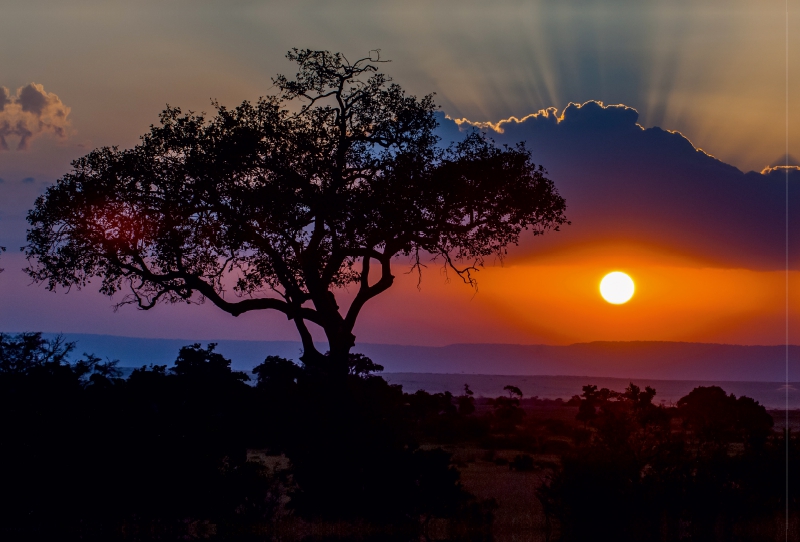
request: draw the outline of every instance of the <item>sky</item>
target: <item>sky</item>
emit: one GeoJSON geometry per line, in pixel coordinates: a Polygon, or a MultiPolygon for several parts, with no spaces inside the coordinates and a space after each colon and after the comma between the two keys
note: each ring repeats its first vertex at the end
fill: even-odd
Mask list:
{"type": "MultiPolygon", "coordinates": [[[[786,2],[730,0],[619,0],[336,2],[175,1],[151,2],[0,0],[0,245],[9,248],[0,259],[0,329],[170,338],[295,340],[295,329],[279,314],[251,313],[235,318],[211,306],[160,306],[150,312],[111,308],[114,302],[89,289],[52,293],[28,282],[18,248],[25,243],[25,214],[46,187],[69,170],[69,162],[99,146],[133,147],[166,104],[207,112],[213,99],[230,106],[273,92],[271,76],[294,71],[283,55],[292,47],[335,50],[355,59],[380,48],[385,72],[411,94],[435,94],[443,140],[456,140],[477,127],[502,144],[524,141],[566,199],[570,226],[536,239],[524,237],[503,262],[492,262],[480,272],[477,292],[445,275],[434,264],[427,269],[418,290],[415,276],[403,274],[408,262],[396,261],[396,286],[367,305],[354,332],[362,342],[433,345],[470,342],[565,344],[601,340],[659,340],[761,344],[783,344],[788,310],[790,342],[800,343],[800,234],[789,238],[790,273],[786,274],[786,170],[769,168],[786,163],[786,2]],[[601,276],[615,269],[629,273],[637,285],[633,299],[625,305],[609,305],[598,295],[601,276]]],[[[800,89],[800,16],[789,16],[788,88],[800,89]]],[[[797,165],[800,101],[793,89],[788,104],[790,163],[797,165]]],[[[789,230],[800,232],[800,171],[789,171],[789,230]]],[[[800,0],[788,1],[789,13],[800,13],[800,0]]]]}

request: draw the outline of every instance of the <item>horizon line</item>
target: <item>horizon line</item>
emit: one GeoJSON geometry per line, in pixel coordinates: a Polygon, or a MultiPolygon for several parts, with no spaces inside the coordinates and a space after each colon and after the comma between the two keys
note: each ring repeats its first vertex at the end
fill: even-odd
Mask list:
{"type": "MultiPolygon", "coordinates": [[[[651,344],[655,343],[668,344],[687,344],[750,347],[800,347],[800,344],[787,343],[773,344],[748,344],[676,340],[672,341],[655,339],[651,340],[645,339],[643,340],[598,340],[557,344],[540,343],[476,342],[458,342],[441,345],[409,344],[396,343],[362,342],[356,343],[355,348],[361,345],[391,346],[433,348],[446,348],[456,346],[474,346],[479,345],[502,346],[524,346],[565,347],[596,344],[651,344]]],[[[264,343],[292,343],[303,344],[297,339],[242,339],[222,338],[208,339],[173,337],[152,337],[121,335],[102,333],[73,332],[33,331],[0,331],[0,333],[14,334],[39,332],[45,335],[83,335],[114,338],[152,340],[187,341],[191,343],[197,342],[208,343],[219,343],[225,341],[264,343]]],[[[319,344],[327,344],[327,341],[319,341],[319,344]]]]}

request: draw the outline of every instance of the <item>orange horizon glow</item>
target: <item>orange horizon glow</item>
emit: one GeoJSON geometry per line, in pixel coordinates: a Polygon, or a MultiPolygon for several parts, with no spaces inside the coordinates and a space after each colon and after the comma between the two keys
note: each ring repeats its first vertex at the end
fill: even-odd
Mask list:
{"type": "MultiPolygon", "coordinates": [[[[416,277],[396,271],[397,282],[390,296],[369,310],[386,311],[398,325],[412,327],[416,344],[437,343],[423,338],[440,334],[453,338],[446,343],[471,342],[530,344],[567,344],[600,341],[677,341],[750,345],[784,344],[786,336],[786,271],[756,271],[747,269],[704,266],[692,258],[669,252],[660,253],[658,247],[616,246],[589,246],[510,263],[482,268],[477,274],[478,288],[477,293],[451,274],[449,283],[433,266],[424,272],[420,292],[416,291],[416,277]],[[635,283],[636,293],[627,303],[616,305],[606,302],[597,290],[600,280],[611,271],[624,271],[635,283]]],[[[800,343],[800,271],[789,271],[789,299],[790,343],[800,343]]],[[[371,342],[368,337],[380,331],[368,324],[357,333],[362,340],[371,342]]]]}

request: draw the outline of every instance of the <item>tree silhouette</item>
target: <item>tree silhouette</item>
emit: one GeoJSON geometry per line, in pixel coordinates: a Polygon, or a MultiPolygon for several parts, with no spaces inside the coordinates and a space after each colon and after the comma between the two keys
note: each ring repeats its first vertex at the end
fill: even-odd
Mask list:
{"type": "Polygon", "coordinates": [[[520,400],[522,396],[522,392],[518,387],[511,385],[506,385],[503,390],[508,392],[508,397],[499,396],[491,401],[494,410],[495,426],[502,433],[509,434],[513,432],[516,425],[520,423],[525,415],[525,411],[520,407],[520,400]]]}
{"type": "Polygon", "coordinates": [[[786,501],[797,509],[796,496],[785,493],[785,460],[797,457],[797,440],[787,442],[772,431],[772,418],[763,406],[747,396],[737,398],[716,386],[696,388],[679,400],[677,408],[652,404],[657,390],[631,384],[621,393],[591,385],[584,386],[580,411],[593,414],[580,421],[590,421],[597,430],[561,457],[561,465],[536,491],[548,515],[558,520],[560,540],[610,540],[625,541],[694,539],[707,540],[769,539],[784,535],[768,531],[772,524],[783,525],[786,501]],[[691,432],[676,431],[673,421],[682,420],[691,432]]]}
{"type": "Polygon", "coordinates": [[[230,110],[215,103],[216,114],[213,118],[168,107],[134,149],[100,148],[73,162],[73,170],[48,189],[28,215],[27,274],[50,289],[86,286],[93,277],[101,278],[100,291],[108,296],[127,289],[123,301],[148,310],[160,302],[210,302],[234,316],[253,310],[276,309],[295,323],[303,343],[303,363],[342,375],[348,371],[348,353],[355,343],[354,326],[364,304],[393,285],[392,259],[407,256],[418,273],[429,256],[473,286],[476,271],[490,255],[503,256],[508,245],[517,242],[524,228],[537,235],[566,223],[564,201],[524,146],[498,148],[480,132],[469,133],[463,141],[444,150],[438,144],[433,96],[411,97],[378,70],[379,55],[350,62],[340,53],[294,49],[286,56],[300,66],[294,80],[281,75],[273,80],[278,93],[230,110]],[[323,328],[331,353],[326,357],[314,345],[308,323],[323,328]],[[352,284],[356,293],[348,308],[339,307],[335,293],[352,284]]]}
{"type": "Polygon", "coordinates": [[[106,361],[92,354],[84,353],[81,359],[73,360],[69,359],[76,346],[75,341],[68,341],[60,334],[52,339],[44,339],[41,332],[24,332],[16,335],[0,333],[0,374],[5,375],[29,376],[56,375],[72,379],[84,386],[101,379],[111,379],[121,377],[121,371],[117,368],[118,360],[106,361]]]}
{"type": "Polygon", "coordinates": [[[506,385],[503,389],[508,392],[509,396],[509,398],[513,398],[515,396],[519,399],[521,399],[523,395],[522,391],[518,387],[511,385],[506,385]]]}
{"type": "Polygon", "coordinates": [[[181,348],[174,367],[170,371],[179,376],[192,380],[207,380],[212,381],[229,380],[248,381],[249,377],[245,372],[230,370],[231,360],[214,351],[218,343],[209,343],[204,350],[198,342],[181,348]]]}
{"type": "Polygon", "coordinates": [[[677,406],[686,426],[692,428],[700,438],[713,442],[721,443],[736,438],[743,438],[746,443],[757,446],[763,443],[773,426],[773,419],[762,405],[751,398],[744,396],[738,398],[733,394],[728,394],[719,386],[701,387],[694,388],[688,395],[678,400],[677,406]]]}
{"type": "Polygon", "coordinates": [[[0,333],[0,374],[28,374],[33,370],[49,366],[59,366],[68,364],[69,356],[75,347],[75,343],[67,341],[61,334],[51,340],[44,339],[41,332],[29,332],[15,335],[0,333]]]}
{"type": "Polygon", "coordinates": [[[476,411],[474,393],[470,388],[468,384],[464,384],[464,391],[463,395],[457,397],[457,403],[458,413],[464,416],[468,416],[476,411]]]}

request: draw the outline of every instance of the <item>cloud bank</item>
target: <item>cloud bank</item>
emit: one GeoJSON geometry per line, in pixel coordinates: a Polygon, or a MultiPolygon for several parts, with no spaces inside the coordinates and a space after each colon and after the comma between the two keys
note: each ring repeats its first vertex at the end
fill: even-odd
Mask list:
{"type": "Polygon", "coordinates": [[[8,89],[0,86],[0,150],[9,150],[12,146],[19,150],[26,150],[29,146],[32,139],[44,134],[51,134],[64,140],[69,134],[70,124],[68,117],[71,109],[64,105],[56,94],[45,91],[43,85],[31,83],[25,86],[18,88],[15,95],[11,95],[8,89]],[[9,139],[16,139],[16,145],[9,145],[9,139]]]}
{"type": "MultiPolygon", "coordinates": [[[[655,127],[646,129],[638,124],[638,112],[630,107],[590,101],[583,104],[570,103],[560,114],[553,107],[519,119],[511,118],[492,123],[440,117],[440,136],[450,140],[469,129],[481,129],[500,144],[514,144],[524,140],[536,163],[544,166],[567,202],[567,215],[573,224],[556,233],[530,242],[527,249],[534,252],[572,243],[629,241],[645,243],[692,256],[716,266],[769,270],[784,269],[786,257],[786,183],[789,178],[789,232],[800,232],[800,167],[767,167],[761,172],[743,172],[696,147],[683,134],[655,127]]],[[[800,236],[789,235],[790,267],[800,268],[800,236]]]]}

